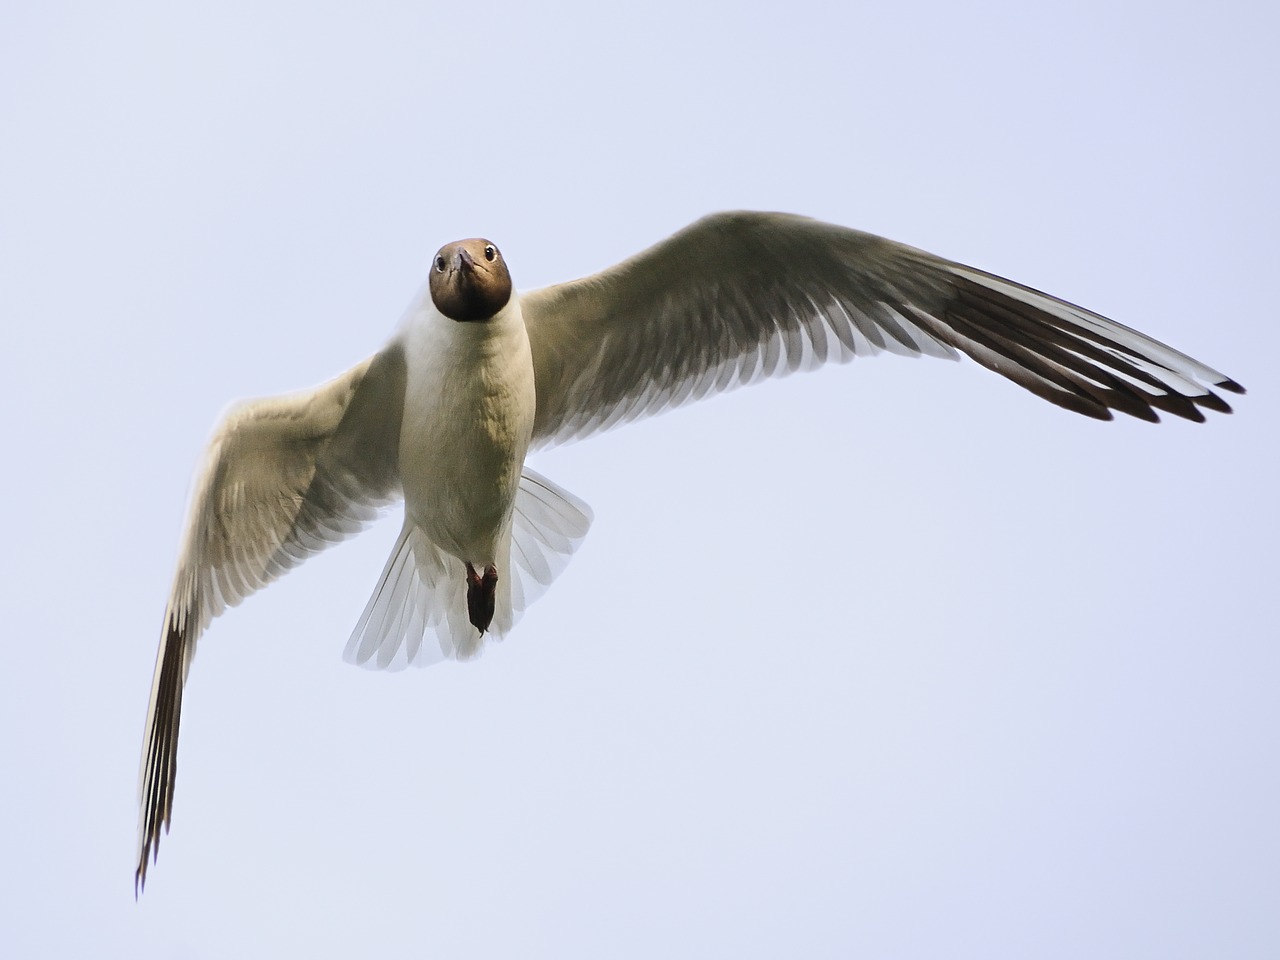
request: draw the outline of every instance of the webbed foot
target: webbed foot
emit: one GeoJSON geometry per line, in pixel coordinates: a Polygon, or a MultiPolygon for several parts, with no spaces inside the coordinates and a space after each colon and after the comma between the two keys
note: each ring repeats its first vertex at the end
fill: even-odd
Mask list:
{"type": "Polygon", "coordinates": [[[494,616],[498,575],[496,567],[491,564],[486,567],[482,576],[478,573],[472,563],[466,562],[467,578],[467,599],[469,620],[479,630],[481,637],[486,632],[494,616]]]}

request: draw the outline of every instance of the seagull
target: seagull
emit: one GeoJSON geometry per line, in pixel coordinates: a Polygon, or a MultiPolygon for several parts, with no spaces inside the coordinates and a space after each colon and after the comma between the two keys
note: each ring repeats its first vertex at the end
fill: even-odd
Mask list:
{"type": "Polygon", "coordinates": [[[171,818],[183,690],[198,639],[213,618],[312,555],[361,530],[387,505],[404,500],[404,523],[380,578],[345,647],[348,662],[385,670],[476,656],[488,636],[502,637],[563,568],[592,523],[588,505],[524,465],[529,450],[585,436],[743,384],[879,352],[956,359],[961,353],[1055,405],[1103,421],[1119,412],[1154,423],[1161,413],[1203,422],[1205,411],[1232,412],[1214,389],[1243,394],[1241,385],[1193,358],[1091,311],[1006,279],[870,234],[796,215],[731,211],[708,216],[630,259],[589,277],[521,294],[514,290],[506,261],[494,242],[474,238],[447,244],[434,256],[428,282],[385,347],[347,372],[313,390],[238,404],[224,417],[209,444],[196,482],[163,624],[147,714],[140,777],[139,843],[134,892],[140,891],[171,818]]]}

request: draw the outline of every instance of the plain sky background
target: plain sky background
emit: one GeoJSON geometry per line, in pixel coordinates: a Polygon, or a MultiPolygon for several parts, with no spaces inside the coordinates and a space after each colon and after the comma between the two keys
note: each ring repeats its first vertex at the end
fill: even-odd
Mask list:
{"type": "Polygon", "coordinates": [[[1094,958],[1275,957],[1280,950],[1280,633],[1276,626],[1277,485],[1278,19],[1274,3],[533,4],[254,3],[7,3],[0,18],[0,315],[3,319],[5,667],[0,672],[0,952],[6,956],[257,957],[261,956],[1094,958]],[[385,341],[442,242],[479,234],[497,241],[526,290],[599,270],[712,210],[741,207],[795,211],[889,236],[1078,301],[1203,359],[1249,387],[1233,415],[1202,424],[1095,423],[1046,404],[973,364],[877,357],[748,389],[536,456],[532,465],[593,504],[597,522],[569,569],[505,642],[476,662],[382,676],[343,665],[340,653],[398,530],[398,512],[215,621],[194,662],[185,707],[174,823],[142,900],[133,897],[137,761],[158,633],[193,468],[216,419],[231,400],[312,386],[351,366],[385,341]]]}

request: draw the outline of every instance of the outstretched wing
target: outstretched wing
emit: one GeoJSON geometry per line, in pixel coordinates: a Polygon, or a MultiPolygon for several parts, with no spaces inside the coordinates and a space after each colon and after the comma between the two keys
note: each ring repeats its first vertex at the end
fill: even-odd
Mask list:
{"type": "Polygon", "coordinates": [[[174,583],[165,614],[148,710],[140,777],[139,855],[135,886],[144,886],[148,863],[157,850],[162,825],[167,831],[171,813],[183,687],[198,638],[211,619],[313,554],[361,529],[382,506],[399,498],[398,450],[406,367],[401,347],[394,345],[317,390],[240,404],[225,417],[209,446],[192,501],[174,583]]]}
{"type": "Polygon", "coordinates": [[[1055,404],[1098,419],[1112,419],[1111,409],[1156,422],[1159,410],[1202,422],[1201,408],[1230,413],[1230,407],[1208,387],[1243,393],[1241,386],[1207,366],[1140,333],[1075,305],[1000,278],[873,235],[793,215],[740,212],[711,215],[642,253],[594,276],[526,293],[521,302],[533,353],[537,394],[535,444],[578,437],[742,383],[882,350],[909,355],[955,356],[957,350],[1055,404]]]}

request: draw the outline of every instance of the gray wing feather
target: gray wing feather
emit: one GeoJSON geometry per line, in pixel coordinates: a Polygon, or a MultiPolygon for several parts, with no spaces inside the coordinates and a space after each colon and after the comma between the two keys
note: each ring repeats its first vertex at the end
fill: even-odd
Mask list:
{"type": "Polygon", "coordinates": [[[210,444],[191,504],[176,576],[164,619],[148,711],[140,776],[139,852],[134,886],[144,886],[148,862],[157,852],[162,825],[167,830],[172,808],[183,687],[198,639],[210,620],[318,551],[356,532],[376,516],[378,508],[399,498],[398,451],[405,378],[403,349],[396,344],[314,391],[244,403],[227,413],[210,444]]]}
{"type": "Polygon", "coordinates": [[[880,351],[953,358],[961,352],[1053,403],[1091,417],[1110,420],[1112,410],[1155,421],[1158,410],[1203,421],[1202,408],[1230,413],[1230,407],[1208,387],[1243,393],[1238,384],[1209,367],[1138,332],[1047,294],[873,235],[793,215],[741,212],[711,215],[644,252],[594,276],[526,293],[521,300],[534,360],[537,397],[534,443],[562,442],[744,383],[880,351]]]}

